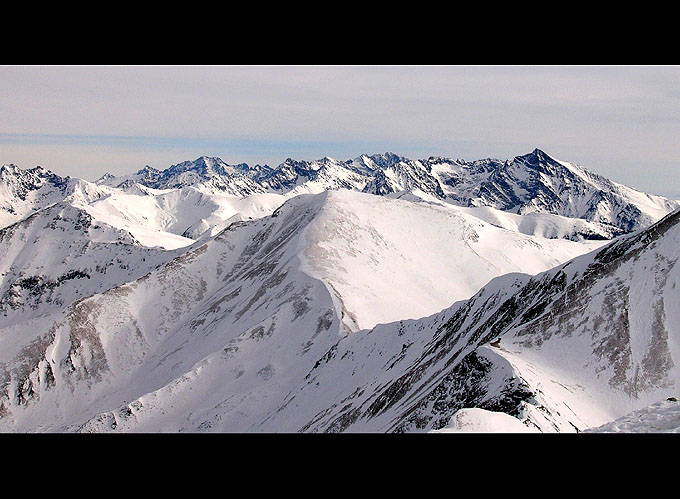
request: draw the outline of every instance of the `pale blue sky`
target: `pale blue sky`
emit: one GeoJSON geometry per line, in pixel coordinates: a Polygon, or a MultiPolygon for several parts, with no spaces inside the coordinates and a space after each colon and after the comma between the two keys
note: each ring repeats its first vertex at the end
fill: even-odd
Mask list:
{"type": "Polygon", "coordinates": [[[492,157],[506,159],[540,148],[560,159],[575,162],[612,179],[649,192],[680,198],[680,66],[597,67],[557,66],[215,66],[50,66],[0,66],[0,163],[14,163],[25,169],[40,164],[60,174],[94,180],[107,171],[118,175],[133,172],[147,164],[159,169],[203,155],[217,155],[228,163],[279,164],[288,157],[313,160],[327,155],[341,159],[389,151],[417,159],[434,155],[468,159],[492,157]]]}

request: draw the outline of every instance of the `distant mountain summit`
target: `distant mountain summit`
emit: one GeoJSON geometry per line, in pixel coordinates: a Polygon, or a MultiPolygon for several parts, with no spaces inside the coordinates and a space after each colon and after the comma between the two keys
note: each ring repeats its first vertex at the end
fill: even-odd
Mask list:
{"type": "Polygon", "coordinates": [[[521,214],[536,212],[543,212],[610,224],[627,232],[649,225],[665,214],[679,207],[678,202],[640,192],[616,183],[574,164],[557,160],[537,148],[531,153],[500,164],[492,160],[483,165],[475,164],[471,170],[482,177],[471,189],[454,189],[454,195],[460,200],[466,200],[469,205],[484,205],[521,214]]]}
{"type": "Polygon", "coordinates": [[[107,173],[95,182],[59,176],[41,167],[25,170],[9,164],[0,169],[0,431],[91,431],[384,432],[463,431],[467,428],[559,432],[636,426],[639,414],[649,420],[661,415],[671,424],[678,408],[657,403],[676,399],[679,378],[678,309],[680,202],[630,189],[537,149],[509,160],[409,159],[390,152],[341,161],[328,157],[313,161],[287,160],[276,167],[227,164],[219,158],[204,156],[159,170],[148,165],[133,174],[117,177],[107,173]]]}
{"type": "Polygon", "coordinates": [[[219,193],[241,197],[257,193],[265,192],[264,188],[252,180],[248,175],[244,174],[244,165],[232,166],[215,157],[203,156],[193,161],[187,161],[173,165],[164,170],[160,171],[147,165],[134,174],[119,177],[107,176],[100,178],[96,183],[113,187],[117,187],[134,182],[157,190],[174,189],[192,186],[204,192],[219,193]]]}
{"type": "Polygon", "coordinates": [[[61,177],[42,167],[38,166],[34,168],[24,170],[13,164],[0,166],[0,227],[1,227],[20,219],[34,211],[60,201],[68,195],[69,177],[61,177]]]}
{"type": "Polygon", "coordinates": [[[419,160],[412,160],[391,152],[373,155],[362,155],[352,160],[339,161],[329,157],[313,161],[287,159],[275,168],[267,166],[229,165],[219,158],[203,156],[193,161],[185,161],[160,171],[147,166],[135,174],[121,177],[105,176],[96,183],[117,187],[127,182],[135,182],[154,189],[173,189],[191,186],[205,192],[217,192],[240,197],[267,192],[290,196],[302,193],[317,193],[327,190],[349,189],[378,195],[447,203],[465,207],[488,207],[516,214],[543,213],[586,220],[600,225],[598,236],[608,238],[648,226],[668,213],[680,207],[679,202],[626,187],[571,163],[558,160],[539,149],[510,160],[485,159],[473,161],[435,157],[419,160]]]}
{"type": "Polygon", "coordinates": [[[439,158],[432,158],[421,163],[439,182],[445,193],[445,201],[462,206],[486,206],[521,215],[536,212],[582,219],[607,225],[614,229],[612,235],[622,232],[628,232],[647,226],[680,206],[678,202],[654,195],[647,194],[611,181],[580,166],[555,159],[539,149],[530,153],[504,162],[492,159],[469,162],[439,158]]]}
{"type": "MultiPolygon", "coordinates": [[[[206,195],[221,195],[242,198],[258,194],[275,194],[287,197],[344,189],[409,200],[448,204],[470,208],[486,208],[516,215],[556,216],[562,219],[543,219],[541,233],[549,237],[610,239],[619,235],[647,227],[680,206],[680,202],[641,192],[617,183],[575,164],[558,160],[538,148],[530,153],[508,160],[486,159],[471,161],[435,157],[419,160],[412,160],[391,152],[372,155],[361,155],[351,160],[341,161],[328,157],[313,161],[287,159],[276,167],[242,164],[230,165],[217,157],[202,156],[192,161],[185,161],[160,171],[148,165],[133,174],[116,177],[108,173],[93,183],[58,176],[40,167],[25,171],[13,165],[3,166],[0,172],[0,226],[4,226],[70,195],[77,185],[88,191],[87,196],[102,196],[95,193],[98,186],[120,189],[133,194],[154,195],[149,189],[164,191],[192,188],[206,195]],[[582,220],[589,224],[572,225],[567,230],[563,219],[582,220]],[[546,231],[549,224],[561,228],[546,231]]],[[[484,220],[502,226],[508,226],[497,215],[487,211],[477,211],[484,220]]]]}

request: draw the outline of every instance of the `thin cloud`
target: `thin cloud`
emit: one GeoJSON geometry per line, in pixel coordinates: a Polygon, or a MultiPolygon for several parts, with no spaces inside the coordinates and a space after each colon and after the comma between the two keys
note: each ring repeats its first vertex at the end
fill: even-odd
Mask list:
{"type": "Polygon", "coordinates": [[[415,157],[438,155],[468,158],[489,157],[507,158],[541,147],[557,157],[578,162],[626,184],[658,192],[661,188],[680,192],[679,180],[672,185],[648,185],[638,174],[641,165],[662,175],[680,154],[680,146],[676,139],[680,122],[679,67],[539,67],[525,66],[477,67],[365,66],[219,67],[193,66],[17,67],[0,67],[0,163],[14,162],[27,167],[42,154],[54,154],[40,159],[61,173],[91,178],[108,171],[127,173],[148,163],[166,161],[157,168],[205,154],[215,154],[230,162],[277,164],[290,156],[311,160],[328,154],[343,159],[388,150],[415,157]]]}

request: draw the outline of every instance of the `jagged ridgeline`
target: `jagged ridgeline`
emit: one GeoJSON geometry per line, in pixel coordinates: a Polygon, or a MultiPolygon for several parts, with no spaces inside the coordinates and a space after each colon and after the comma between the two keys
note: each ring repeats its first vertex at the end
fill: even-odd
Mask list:
{"type": "Polygon", "coordinates": [[[498,427],[529,431],[579,431],[594,428],[673,396],[678,377],[676,273],[679,202],[633,190],[537,150],[510,160],[412,160],[390,153],[347,160],[287,161],[277,167],[228,165],[218,158],[203,157],[162,170],[149,167],[121,178],[108,174],[93,182],[57,175],[39,167],[26,171],[12,165],[0,168],[0,431],[424,431],[498,427]]]}
{"type": "Polygon", "coordinates": [[[609,231],[599,235],[610,237],[646,226],[678,206],[676,202],[630,189],[573,164],[557,160],[536,148],[532,153],[506,161],[491,159],[468,161],[435,157],[419,160],[410,160],[392,153],[368,156],[363,155],[353,160],[340,161],[327,157],[317,161],[296,161],[290,158],[276,168],[266,166],[228,165],[218,158],[202,157],[192,162],[179,163],[161,172],[147,166],[134,175],[123,177],[104,176],[97,182],[104,185],[124,187],[132,182],[156,189],[175,188],[190,185],[200,185],[202,189],[241,196],[272,191],[279,194],[316,193],[331,189],[349,189],[379,195],[416,196],[427,200],[434,199],[466,207],[489,207],[519,215],[537,212],[576,218],[603,224],[609,231]]]}

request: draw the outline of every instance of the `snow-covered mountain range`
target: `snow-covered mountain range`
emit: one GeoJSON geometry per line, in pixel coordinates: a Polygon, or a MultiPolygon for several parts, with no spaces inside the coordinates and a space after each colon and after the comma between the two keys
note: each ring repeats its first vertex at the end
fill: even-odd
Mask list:
{"type": "Polygon", "coordinates": [[[159,171],[149,167],[121,178],[107,174],[95,182],[61,177],[39,167],[25,171],[11,164],[0,169],[0,404],[0,431],[553,431],[581,431],[597,427],[675,395],[678,357],[675,325],[679,202],[636,191],[536,150],[508,161],[411,160],[389,153],[340,162],[329,157],[313,162],[288,160],[277,167],[226,164],[218,158],[203,157],[159,171]]]}
{"type": "Polygon", "coordinates": [[[267,192],[291,196],[303,193],[318,193],[326,190],[349,189],[383,196],[417,198],[428,201],[449,203],[460,207],[488,207],[514,214],[544,213],[594,222],[584,231],[583,236],[611,238],[619,234],[647,226],[678,206],[677,202],[641,192],[616,183],[574,164],[557,160],[537,148],[532,153],[506,161],[488,159],[471,162],[434,157],[424,160],[410,160],[392,153],[359,157],[352,160],[340,161],[327,157],[317,161],[296,161],[289,158],[275,169],[267,166],[228,165],[218,158],[202,157],[192,162],[180,163],[162,171],[147,167],[132,175],[117,178],[109,174],[98,180],[98,184],[125,188],[136,183],[155,189],[168,189],[193,186],[208,194],[218,192],[241,197],[267,192]]]}
{"type": "MultiPolygon", "coordinates": [[[[109,204],[122,204],[130,209],[152,210],[155,220],[134,220],[145,226],[181,236],[186,232],[196,238],[207,230],[214,236],[214,228],[230,217],[224,212],[230,200],[257,197],[256,215],[268,214],[286,199],[302,193],[316,194],[328,190],[347,189],[385,196],[470,208],[472,214],[497,225],[518,224],[507,215],[537,215],[525,218],[524,229],[534,226],[551,226],[552,232],[542,233],[548,237],[561,237],[606,239],[647,226],[680,206],[677,201],[644,193],[616,183],[574,164],[558,160],[537,149],[531,153],[506,161],[489,159],[470,162],[432,157],[426,160],[410,160],[392,153],[359,157],[353,160],[340,161],[327,157],[317,161],[297,161],[289,159],[274,169],[268,166],[228,165],[218,158],[204,156],[192,161],[186,161],[160,171],[148,166],[131,175],[116,177],[108,173],[93,183],[79,179],[63,178],[40,167],[27,171],[10,164],[0,168],[0,223],[5,226],[57,201],[78,196],[86,205],[103,198],[109,204]],[[190,204],[197,205],[190,217],[177,215],[181,203],[183,213],[190,204]],[[158,203],[140,200],[144,196],[149,197],[158,203]],[[183,196],[195,198],[189,201],[177,199],[183,196]],[[121,198],[126,194],[137,197],[121,198]]],[[[250,214],[244,206],[230,212],[250,214]]],[[[114,215],[121,211],[113,207],[114,215]]]]}

